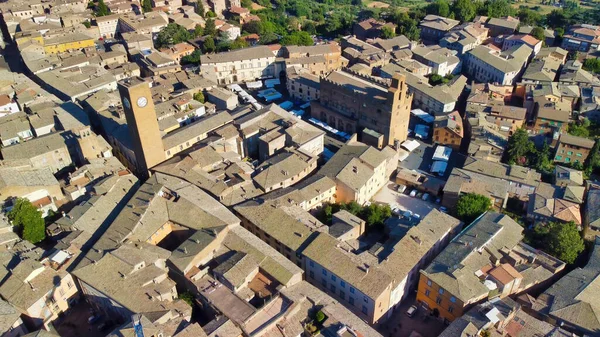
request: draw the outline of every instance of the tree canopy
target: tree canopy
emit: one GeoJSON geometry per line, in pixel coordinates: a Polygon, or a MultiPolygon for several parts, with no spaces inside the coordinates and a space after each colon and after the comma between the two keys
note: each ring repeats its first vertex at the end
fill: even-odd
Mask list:
{"type": "Polygon", "coordinates": [[[590,136],[589,128],[591,125],[590,119],[585,118],[581,121],[573,122],[574,123],[569,123],[568,128],[568,133],[575,136],[579,137],[583,137],[586,138],[590,136]]]}
{"type": "Polygon", "coordinates": [[[210,18],[206,20],[204,28],[204,34],[213,37],[213,38],[217,36],[217,32],[215,24],[214,19],[210,18]]]}
{"type": "Polygon", "coordinates": [[[511,165],[515,164],[522,165],[526,165],[535,153],[535,144],[530,140],[526,130],[523,128],[519,128],[514,134],[510,136],[508,140],[508,144],[505,150],[505,161],[511,165]]]}
{"type": "Polygon", "coordinates": [[[545,40],[545,35],[544,28],[538,26],[533,28],[530,34],[531,35],[540,41],[544,42],[545,40]]]}
{"type": "Polygon", "coordinates": [[[588,58],[587,60],[586,58],[583,64],[583,69],[596,73],[600,73],[600,59],[598,58],[588,58]]]}
{"type": "Polygon", "coordinates": [[[450,5],[448,1],[446,0],[437,0],[437,1],[430,3],[426,8],[427,15],[428,14],[433,14],[445,17],[449,17],[450,13],[450,5]]]}
{"type": "Polygon", "coordinates": [[[456,216],[466,224],[470,224],[472,222],[482,214],[489,210],[492,207],[490,198],[479,194],[473,193],[467,193],[460,196],[457,203],[455,211],[456,216]]]}
{"type": "Polygon", "coordinates": [[[489,0],[484,3],[483,10],[486,16],[493,18],[504,17],[512,15],[515,15],[515,10],[507,0],[489,0]]]}
{"type": "Polygon", "coordinates": [[[204,41],[202,45],[203,52],[206,53],[214,52],[216,48],[216,46],[214,40],[211,36],[208,36],[204,41]]]}
{"type": "Polygon", "coordinates": [[[230,49],[232,50],[245,48],[249,46],[249,43],[244,39],[240,37],[237,37],[230,45],[230,49]]]}
{"type": "Polygon", "coordinates": [[[315,43],[314,42],[312,38],[307,32],[301,31],[297,31],[285,36],[284,36],[282,40],[281,41],[281,45],[292,45],[307,46],[311,46],[315,43]]]}
{"type": "Polygon", "coordinates": [[[419,22],[421,18],[414,17],[416,18],[411,17],[408,13],[402,10],[397,10],[393,16],[393,22],[398,26],[397,31],[400,34],[405,35],[408,39],[413,40],[419,40],[420,36],[420,30],[418,27],[419,22]]]}
{"type": "Polygon", "coordinates": [[[382,205],[373,203],[368,206],[362,206],[354,201],[347,203],[342,203],[326,204],[321,210],[317,217],[322,222],[329,225],[332,223],[332,215],[341,210],[345,210],[352,214],[357,216],[366,222],[367,230],[375,228],[383,229],[384,221],[393,214],[389,205],[382,205]]]}
{"type": "Polygon", "coordinates": [[[151,12],[153,7],[152,8],[152,4],[151,0],[142,0],[141,6],[142,4],[142,10],[144,13],[151,12]]]}
{"type": "Polygon", "coordinates": [[[35,244],[45,239],[45,223],[41,213],[27,198],[19,198],[15,201],[13,209],[8,212],[8,218],[21,234],[23,239],[35,244]]]}
{"type": "Polygon", "coordinates": [[[453,10],[456,19],[465,22],[471,21],[476,17],[477,8],[475,2],[470,0],[456,0],[454,3],[453,10]]]}
{"type": "Polygon", "coordinates": [[[201,16],[202,17],[204,17],[205,13],[205,9],[203,4],[202,1],[197,1],[196,4],[195,9],[195,13],[201,16]]]}
{"type": "Polygon", "coordinates": [[[179,25],[175,23],[170,23],[162,29],[157,35],[155,42],[157,48],[165,47],[182,42],[189,40],[193,36],[184,27],[179,25]]]}
{"type": "Polygon", "coordinates": [[[600,139],[597,139],[589,154],[587,158],[584,166],[585,168],[585,172],[588,176],[593,172],[599,169],[600,169],[600,139]]]}
{"type": "Polygon", "coordinates": [[[395,31],[391,28],[387,26],[384,26],[381,31],[381,37],[384,39],[389,39],[395,37],[395,31]]]}
{"type": "Polygon", "coordinates": [[[97,17],[105,16],[110,14],[110,12],[107,6],[104,1],[105,0],[98,0],[97,4],[95,7],[94,15],[97,17]]]}
{"type": "Polygon", "coordinates": [[[536,26],[542,23],[543,19],[542,15],[537,12],[527,8],[521,8],[517,14],[518,18],[519,16],[520,23],[525,25],[536,26]]]}
{"type": "Polygon", "coordinates": [[[576,224],[572,222],[566,223],[551,222],[547,224],[538,224],[527,234],[527,239],[530,244],[569,264],[574,263],[578,256],[585,248],[583,240],[576,224]]]}
{"type": "Polygon", "coordinates": [[[206,102],[205,101],[205,97],[202,91],[199,91],[193,95],[193,99],[202,103],[206,102]]]}

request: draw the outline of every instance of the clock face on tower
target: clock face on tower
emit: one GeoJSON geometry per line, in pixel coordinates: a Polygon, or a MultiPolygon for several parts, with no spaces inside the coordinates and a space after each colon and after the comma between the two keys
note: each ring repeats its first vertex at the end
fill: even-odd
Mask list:
{"type": "Polygon", "coordinates": [[[142,108],[146,106],[148,102],[146,98],[144,97],[140,97],[139,99],[138,97],[137,103],[138,107],[142,108]]]}
{"type": "Polygon", "coordinates": [[[131,108],[131,105],[128,99],[126,98],[124,98],[123,101],[124,106],[129,109],[131,108]]]}

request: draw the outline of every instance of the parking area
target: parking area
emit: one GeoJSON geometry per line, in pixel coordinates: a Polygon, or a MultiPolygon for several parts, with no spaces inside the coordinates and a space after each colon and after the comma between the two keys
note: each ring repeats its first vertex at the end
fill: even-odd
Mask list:
{"type": "Polygon", "coordinates": [[[405,193],[400,193],[395,190],[396,184],[392,182],[388,182],[386,186],[379,191],[373,198],[374,202],[389,204],[392,209],[397,207],[404,211],[408,210],[421,216],[421,218],[429,214],[432,210],[440,207],[440,205],[435,203],[435,197],[430,196],[431,200],[427,201],[415,197],[411,197],[405,193]]]}
{"type": "Polygon", "coordinates": [[[91,308],[87,302],[81,299],[77,304],[72,305],[70,309],[58,320],[53,323],[60,336],[67,337],[79,337],[83,336],[90,337],[104,337],[117,326],[114,325],[104,328],[99,331],[99,327],[105,322],[102,318],[96,321],[92,324],[88,323],[88,319],[91,315],[91,308]]]}
{"type": "Polygon", "coordinates": [[[413,317],[408,317],[406,313],[409,308],[416,303],[414,294],[412,294],[400,305],[399,309],[394,312],[391,318],[381,325],[377,330],[385,337],[416,337],[420,336],[425,337],[436,337],[446,328],[445,324],[437,318],[430,316],[430,313],[424,307],[419,307],[413,317]]]}

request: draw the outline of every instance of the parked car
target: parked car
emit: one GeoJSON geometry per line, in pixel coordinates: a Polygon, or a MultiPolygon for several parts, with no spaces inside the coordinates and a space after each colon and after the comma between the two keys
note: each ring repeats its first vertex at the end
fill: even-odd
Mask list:
{"type": "Polygon", "coordinates": [[[404,211],[403,215],[404,217],[409,219],[413,214],[412,211],[408,210],[404,211]]]}
{"type": "Polygon", "coordinates": [[[439,208],[439,211],[443,213],[447,213],[448,211],[446,207],[442,206],[439,208]]]}
{"type": "Polygon", "coordinates": [[[415,189],[410,192],[410,197],[415,197],[417,195],[418,191],[415,189]]]}
{"type": "Polygon", "coordinates": [[[427,201],[429,198],[429,193],[424,193],[422,197],[423,202],[424,201],[427,201]]]}
{"type": "Polygon", "coordinates": [[[89,324],[93,324],[97,322],[100,318],[100,315],[93,315],[88,318],[88,322],[89,324]]]}
{"type": "Polygon", "coordinates": [[[407,187],[404,185],[400,184],[397,186],[397,190],[399,193],[403,193],[406,189],[407,187]]]}
{"type": "Polygon", "coordinates": [[[400,208],[396,207],[392,209],[392,213],[397,216],[400,216],[402,214],[402,210],[400,208]]]}
{"type": "Polygon", "coordinates": [[[412,305],[406,312],[407,316],[412,318],[417,312],[418,311],[418,307],[416,305],[412,305]]]}
{"type": "Polygon", "coordinates": [[[416,196],[416,198],[417,198],[421,199],[423,195],[423,192],[418,192],[416,196]]]}
{"type": "Polygon", "coordinates": [[[415,213],[411,216],[417,221],[420,221],[421,217],[419,214],[415,213]]]}

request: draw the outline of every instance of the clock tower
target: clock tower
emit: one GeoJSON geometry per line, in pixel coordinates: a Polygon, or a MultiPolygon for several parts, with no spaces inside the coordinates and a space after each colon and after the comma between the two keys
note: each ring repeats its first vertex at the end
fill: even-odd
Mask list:
{"type": "Polygon", "coordinates": [[[163,145],[150,88],[149,83],[139,77],[135,77],[118,82],[118,87],[132,143],[135,160],[136,173],[143,179],[149,177],[149,169],[165,160],[165,155],[163,145]]]}

